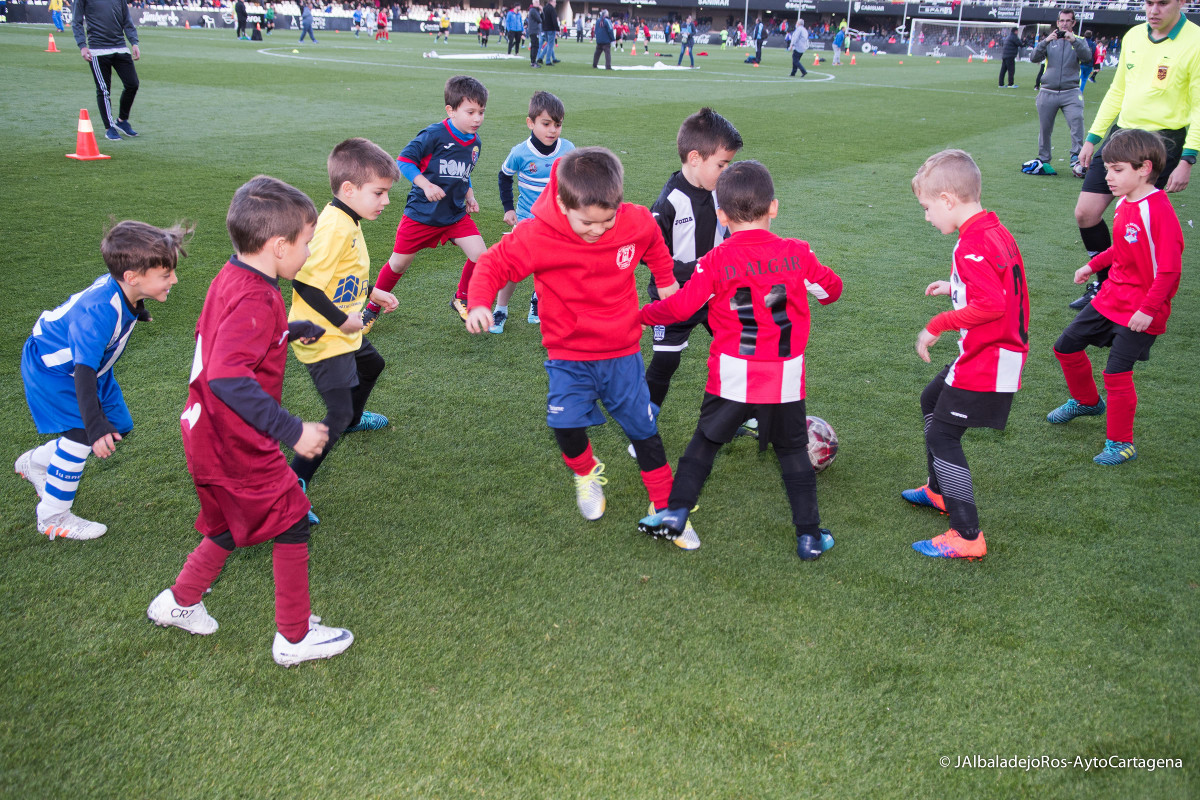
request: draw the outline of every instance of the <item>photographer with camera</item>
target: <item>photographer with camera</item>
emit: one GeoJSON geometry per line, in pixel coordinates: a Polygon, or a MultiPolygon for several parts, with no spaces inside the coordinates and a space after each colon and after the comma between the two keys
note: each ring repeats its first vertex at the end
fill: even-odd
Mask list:
{"type": "Polygon", "coordinates": [[[1028,174],[1055,174],[1053,168],[1047,166],[1051,161],[1052,153],[1051,138],[1057,114],[1061,110],[1069,127],[1071,140],[1070,161],[1073,173],[1078,177],[1083,177],[1084,171],[1078,163],[1084,137],[1083,100],[1079,87],[1080,64],[1091,62],[1091,52],[1085,41],[1074,34],[1075,13],[1072,9],[1059,11],[1056,28],[1047,36],[1038,42],[1031,56],[1031,63],[1045,62],[1045,70],[1036,100],[1040,126],[1037,159],[1024,164],[1022,170],[1028,174]]]}

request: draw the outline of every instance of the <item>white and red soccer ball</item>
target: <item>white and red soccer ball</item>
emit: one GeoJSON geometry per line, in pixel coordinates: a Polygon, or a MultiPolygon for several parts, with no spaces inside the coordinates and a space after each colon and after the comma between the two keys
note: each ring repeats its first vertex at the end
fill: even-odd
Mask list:
{"type": "Polygon", "coordinates": [[[834,462],[838,449],[838,437],[831,425],[821,418],[808,415],[807,420],[808,442],[808,454],[814,471],[821,472],[834,462]]]}

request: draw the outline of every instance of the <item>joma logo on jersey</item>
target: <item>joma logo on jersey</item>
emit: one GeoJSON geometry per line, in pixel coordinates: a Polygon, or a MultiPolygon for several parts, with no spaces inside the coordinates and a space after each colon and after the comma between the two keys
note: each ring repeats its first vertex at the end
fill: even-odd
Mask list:
{"type": "Polygon", "coordinates": [[[616,264],[620,270],[624,270],[628,268],[632,265],[635,252],[635,245],[630,244],[622,247],[617,251],[616,258],[616,264]]]}
{"type": "Polygon", "coordinates": [[[439,163],[439,176],[463,178],[468,177],[471,171],[471,167],[465,163],[456,161],[441,160],[439,163]]]}
{"type": "Polygon", "coordinates": [[[1138,241],[1140,232],[1140,228],[1135,224],[1129,222],[1126,227],[1124,235],[1124,239],[1130,244],[1136,244],[1138,241]]]}
{"type": "Polygon", "coordinates": [[[677,226],[687,224],[693,222],[693,217],[689,216],[675,220],[674,225],[677,226]]]}

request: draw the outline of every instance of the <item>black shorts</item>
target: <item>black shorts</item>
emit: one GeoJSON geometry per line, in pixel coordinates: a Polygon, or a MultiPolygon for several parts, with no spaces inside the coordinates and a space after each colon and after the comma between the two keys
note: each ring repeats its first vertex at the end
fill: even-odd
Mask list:
{"type": "Polygon", "coordinates": [[[371,343],[364,338],[358,350],[342,354],[305,365],[313,379],[317,391],[323,395],[330,391],[353,389],[359,385],[358,360],[363,357],[377,356],[377,352],[371,343]]]}
{"type": "Polygon", "coordinates": [[[747,419],[757,418],[758,424],[760,449],[765,449],[768,443],[778,448],[798,449],[808,447],[808,438],[806,416],[806,405],[804,400],[779,404],[749,404],[723,398],[706,392],[701,406],[698,428],[708,439],[724,444],[730,442],[747,419]]]}
{"type": "Polygon", "coordinates": [[[658,352],[680,352],[687,348],[690,335],[694,328],[701,324],[711,336],[712,330],[708,323],[707,304],[686,320],[666,325],[655,325],[652,330],[653,340],[653,351],[658,352]]]}
{"type": "Polygon", "coordinates": [[[1089,303],[1067,327],[1054,345],[1055,350],[1063,354],[1079,352],[1089,346],[1110,348],[1109,358],[1104,371],[1111,374],[1131,371],[1135,362],[1149,360],[1150,349],[1157,338],[1155,334],[1131,331],[1128,327],[1115,322],[1102,315],[1089,303]]]}
{"type": "MultiPolygon", "coordinates": [[[[1114,125],[1109,130],[1099,148],[1095,151],[1091,165],[1085,174],[1081,192],[1111,195],[1106,182],[1106,172],[1102,156],[1104,145],[1119,128],[1114,125]]],[[[1166,147],[1167,157],[1164,168],[1154,183],[1157,188],[1164,189],[1169,176],[1179,162],[1187,130],[1185,129],[1164,130],[1158,131],[1162,136],[1166,147]]]]}
{"type": "Polygon", "coordinates": [[[1015,393],[974,391],[946,385],[945,380],[951,366],[947,366],[929,385],[925,392],[938,392],[933,414],[935,420],[951,425],[967,428],[986,427],[1004,431],[1006,426],[1015,393]]]}

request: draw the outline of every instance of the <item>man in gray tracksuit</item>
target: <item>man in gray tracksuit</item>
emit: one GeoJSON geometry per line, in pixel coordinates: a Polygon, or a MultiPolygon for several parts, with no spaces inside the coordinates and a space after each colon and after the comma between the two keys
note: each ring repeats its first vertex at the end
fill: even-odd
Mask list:
{"type": "Polygon", "coordinates": [[[97,97],[107,140],[120,141],[122,136],[133,137],[138,135],[129,122],[129,115],[140,84],[133,62],[140,58],[138,33],[131,19],[127,0],[74,0],[72,25],[74,36],[82,57],[89,63],[97,89],[97,97]],[[117,115],[113,113],[110,94],[113,70],[123,84],[117,115]]]}
{"type": "Polygon", "coordinates": [[[1071,31],[1076,21],[1072,10],[1061,10],[1058,15],[1056,28],[1046,37],[1038,42],[1031,57],[1033,63],[1046,62],[1046,69],[1036,101],[1040,124],[1038,159],[1048,164],[1051,160],[1051,137],[1057,113],[1061,109],[1069,127],[1071,139],[1070,160],[1072,165],[1077,161],[1084,137],[1084,105],[1079,86],[1080,63],[1090,63],[1091,54],[1086,42],[1071,31]]]}

